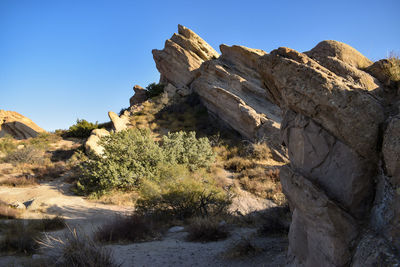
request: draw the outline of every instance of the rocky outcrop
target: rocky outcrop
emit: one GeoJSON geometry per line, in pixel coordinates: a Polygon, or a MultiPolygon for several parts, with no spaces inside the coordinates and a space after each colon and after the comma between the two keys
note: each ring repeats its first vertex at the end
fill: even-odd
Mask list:
{"type": "Polygon", "coordinates": [[[100,146],[98,142],[100,141],[101,137],[108,136],[110,133],[105,129],[94,129],[91,133],[91,134],[85,143],[85,150],[87,154],[93,153],[99,156],[103,155],[104,151],[104,147],[100,146]]]}
{"type": "Polygon", "coordinates": [[[124,114],[120,116],[114,112],[109,110],[108,115],[113,125],[113,129],[116,133],[117,132],[127,129],[129,124],[129,116],[128,116],[124,114]]]}
{"type": "Polygon", "coordinates": [[[138,85],[133,86],[134,94],[130,99],[130,106],[132,106],[137,105],[142,103],[148,99],[146,91],[147,90],[138,85]]]}
{"type": "Polygon", "coordinates": [[[26,117],[16,112],[10,111],[0,110],[0,138],[6,135],[10,135],[17,139],[26,139],[32,137],[36,137],[40,133],[45,132],[46,131],[36,125],[33,121],[26,117]]]}
{"type": "Polygon", "coordinates": [[[280,125],[281,113],[278,107],[269,100],[265,90],[260,76],[257,71],[257,61],[259,57],[266,54],[264,51],[240,46],[231,46],[221,45],[220,48],[222,55],[217,59],[208,61],[202,64],[198,72],[198,77],[192,82],[192,89],[201,97],[202,101],[209,111],[215,115],[246,138],[251,139],[265,135],[272,135],[278,132],[280,125]]]}
{"type": "Polygon", "coordinates": [[[160,82],[165,84],[170,83],[178,89],[184,89],[188,90],[188,85],[192,82],[195,77],[195,70],[197,70],[203,62],[219,56],[219,54],[206,42],[191,30],[181,25],[178,25],[178,34],[175,34],[165,42],[165,46],[163,50],[154,50],[152,51],[156,66],[160,73],[161,73],[160,82]]]}
{"type": "Polygon", "coordinates": [[[289,236],[288,264],[292,266],[373,266],[378,263],[400,264],[400,127],[399,106],[397,102],[400,92],[393,89],[396,82],[379,75],[382,64],[374,64],[354,48],[336,41],[323,41],[310,51],[302,53],[289,48],[279,48],[269,53],[260,50],[237,46],[220,45],[221,57],[198,60],[189,57],[193,51],[192,46],[180,46],[174,50],[173,37],[159,54],[164,56],[165,62],[154,56],[162,80],[177,87],[182,86],[197,93],[208,110],[246,138],[254,139],[261,135],[270,135],[278,145],[282,140],[288,149],[290,164],[280,172],[283,190],[289,201],[293,215],[289,236]],[[277,134],[280,126],[281,139],[277,134]]]}

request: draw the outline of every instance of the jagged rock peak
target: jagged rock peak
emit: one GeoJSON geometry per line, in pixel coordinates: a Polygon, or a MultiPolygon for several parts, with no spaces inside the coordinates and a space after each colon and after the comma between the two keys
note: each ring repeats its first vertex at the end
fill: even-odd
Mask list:
{"type": "Polygon", "coordinates": [[[10,111],[0,110],[0,138],[6,135],[10,135],[17,139],[26,139],[32,137],[37,137],[38,133],[45,132],[45,130],[36,125],[32,120],[14,111],[10,111]]]}
{"type": "Polygon", "coordinates": [[[154,49],[152,52],[157,68],[161,74],[160,81],[165,84],[170,83],[179,89],[188,87],[195,77],[194,71],[199,68],[204,61],[219,57],[219,55],[211,46],[195,33],[189,29],[181,25],[178,25],[178,34],[174,34],[170,39],[166,40],[164,50],[158,50],[154,49]]]}

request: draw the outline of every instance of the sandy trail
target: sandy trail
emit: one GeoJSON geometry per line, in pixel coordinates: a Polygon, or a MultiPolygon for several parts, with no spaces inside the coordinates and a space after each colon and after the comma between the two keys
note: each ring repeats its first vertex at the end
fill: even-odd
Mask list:
{"type": "MultiPolygon", "coordinates": [[[[256,229],[246,228],[236,228],[231,231],[231,236],[223,241],[206,243],[186,242],[186,232],[168,233],[162,240],[124,245],[107,245],[113,252],[115,260],[123,266],[250,266],[284,266],[287,244],[287,237],[276,237],[272,238],[258,237],[255,233],[256,229]],[[221,254],[243,237],[255,236],[252,240],[263,250],[256,256],[240,260],[226,260],[221,254]]],[[[133,211],[132,207],[109,205],[87,200],[83,197],[74,195],[70,190],[70,185],[64,182],[62,177],[50,182],[41,183],[40,185],[20,188],[16,187],[0,187],[0,200],[9,203],[17,201],[27,206],[23,219],[37,219],[46,216],[62,215],[71,228],[77,228],[89,234],[98,226],[113,218],[118,214],[127,214],[133,211]]],[[[20,266],[21,261],[27,261],[31,258],[7,256],[0,258],[0,266],[20,266]]],[[[59,231],[50,234],[60,236],[64,231],[59,231]]]]}

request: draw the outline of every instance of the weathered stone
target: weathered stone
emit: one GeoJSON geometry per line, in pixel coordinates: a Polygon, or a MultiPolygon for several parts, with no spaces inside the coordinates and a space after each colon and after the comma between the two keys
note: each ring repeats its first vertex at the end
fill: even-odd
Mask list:
{"type": "Polygon", "coordinates": [[[395,185],[400,187],[400,115],[392,118],[389,123],[385,132],[384,137],[382,149],[386,169],[388,176],[392,177],[392,183],[395,185]]]}
{"type": "MultiPolygon", "coordinates": [[[[277,133],[280,126],[280,111],[278,107],[270,101],[263,86],[261,78],[256,69],[258,58],[266,54],[263,50],[252,49],[240,46],[231,46],[221,45],[220,48],[222,55],[217,59],[208,61],[202,64],[198,72],[198,76],[192,84],[192,88],[201,98],[203,103],[209,111],[218,117],[246,138],[253,139],[264,134],[269,135],[277,133]]],[[[280,142],[278,137],[275,141],[280,142]]]]}
{"type": "Polygon", "coordinates": [[[372,62],[353,48],[343,43],[335,41],[323,41],[311,50],[304,53],[314,60],[337,75],[369,91],[374,90],[380,87],[380,83],[373,77],[369,74],[359,69],[364,68],[372,64],[372,62]]]}
{"type": "Polygon", "coordinates": [[[377,145],[380,125],[384,120],[384,114],[381,104],[364,89],[338,76],[304,54],[288,48],[280,48],[260,58],[260,71],[267,88],[282,107],[310,117],[338,139],[364,157],[373,159],[377,157],[377,145]]]}
{"type": "Polygon", "coordinates": [[[371,231],[364,235],[357,246],[355,254],[353,258],[351,266],[354,267],[364,267],[387,266],[400,266],[400,258],[396,257],[395,253],[386,240],[371,231]]]}
{"type": "Polygon", "coordinates": [[[283,132],[283,140],[288,148],[290,163],[294,170],[299,170],[309,179],[320,186],[329,197],[342,205],[354,216],[361,218],[369,211],[372,203],[373,191],[373,179],[376,173],[374,163],[366,160],[361,157],[350,148],[329,133],[311,119],[302,115],[289,111],[285,115],[281,128],[283,132]]]}
{"type": "Polygon", "coordinates": [[[363,69],[368,67],[374,63],[371,61],[354,48],[344,43],[333,40],[327,40],[319,42],[316,47],[315,47],[309,52],[311,55],[315,55],[319,58],[336,58],[343,62],[359,69],[363,69]]]}
{"type": "Polygon", "coordinates": [[[400,63],[398,59],[383,59],[376,62],[367,68],[366,67],[366,71],[375,77],[382,83],[386,86],[398,89],[400,94],[400,92],[399,69],[399,65],[400,63]]]}
{"type": "Polygon", "coordinates": [[[10,135],[17,139],[26,139],[32,137],[36,137],[40,133],[46,132],[43,129],[36,125],[33,121],[26,117],[16,112],[10,111],[0,110],[0,138],[6,135],[10,135]]]}
{"type": "Polygon", "coordinates": [[[293,173],[286,168],[281,170],[281,181],[283,189],[293,209],[292,221],[289,233],[289,245],[288,256],[292,265],[297,266],[347,266],[351,261],[351,250],[353,242],[356,240],[358,233],[357,225],[353,218],[340,208],[333,202],[317,187],[307,179],[300,175],[293,173]]]}
{"type": "Polygon", "coordinates": [[[147,94],[145,89],[138,85],[133,86],[134,94],[130,99],[130,106],[132,106],[143,103],[145,101],[148,99],[147,94]]]}
{"type": "Polygon", "coordinates": [[[94,129],[88,139],[85,143],[85,147],[86,153],[93,153],[100,156],[103,155],[104,151],[104,148],[97,143],[101,140],[99,139],[104,136],[108,136],[110,134],[107,130],[103,129],[94,129]]]}
{"type": "Polygon", "coordinates": [[[157,68],[161,74],[160,82],[167,84],[170,83],[179,89],[182,88],[188,88],[188,85],[192,82],[195,77],[195,70],[199,68],[202,63],[207,60],[218,57],[219,55],[214,49],[195,33],[189,29],[181,25],[178,25],[178,34],[174,34],[171,38],[165,42],[165,46],[163,50],[153,50],[152,52],[157,68]]]}
{"type": "Polygon", "coordinates": [[[109,117],[112,122],[113,126],[113,129],[117,132],[124,130],[128,128],[129,121],[129,117],[124,115],[120,116],[118,116],[115,112],[111,111],[109,111],[108,114],[109,117]]]}
{"type": "Polygon", "coordinates": [[[391,183],[389,177],[382,174],[377,177],[378,182],[377,185],[374,205],[371,214],[371,224],[375,231],[382,234],[397,250],[398,255],[400,259],[400,190],[400,186],[396,186],[391,183]]]}

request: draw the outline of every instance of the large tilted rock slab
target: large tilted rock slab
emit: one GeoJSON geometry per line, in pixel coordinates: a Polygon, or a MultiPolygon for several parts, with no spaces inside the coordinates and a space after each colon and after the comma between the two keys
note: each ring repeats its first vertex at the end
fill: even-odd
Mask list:
{"type": "Polygon", "coordinates": [[[202,63],[213,58],[217,58],[219,55],[211,46],[191,30],[181,25],[178,25],[178,34],[175,34],[165,42],[165,46],[163,50],[153,50],[152,52],[157,68],[161,74],[160,82],[167,84],[170,83],[179,89],[187,87],[195,77],[194,71],[199,68],[202,63]]]}
{"type": "Polygon", "coordinates": [[[91,134],[85,143],[85,150],[87,154],[93,153],[99,156],[103,155],[104,151],[104,147],[103,147],[100,145],[99,144],[100,139],[105,136],[108,136],[110,133],[105,129],[94,129],[91,133],[91,134]]]}
{"type": "Polygon", "coordinates": [[[352,251],[352,245],[357,237],[358,233],[357,225],[353,218],[345,212],[326,196],[327,195],[304,176],[293,173],[285,167],[281,172],[281,181],[283,190],[292,206],[293,210],[292,223],[290,228],[289,237],[290,241],[288,255],[293,266],[345,266],[351,262],[352,251]]]}
{"type": "Polygon", "coordinates": [[[41,133],[46,131],[36,125],[33,121],[26,117],[14,111],[10,111],[0,110],[0,138],[6,135],[10,135],[17,139],[26,139],[32,137],[36,137],[40,133],[41,133]]]}
{"type": "Polygon", "coordinates": [[[288,111],[285,115],[282,127],[283,135],[283,139],[288,148],[291,167],[296,170],[300,170],[311,181],[318,185],[330,199],[334,200],[347,210],[351,215],[360,218],[368,214],[373,200],[373,180],[376,174],[376,167],[374,163],[366,160],[342,142],[338,140],[318,124],[311,119],[303,115],[288,111]]]}
{"type": "MultiPolygon", "coordinates": [[[[202,101],[209,111],[217,116],[243,136],[251,140],[264,135],[277,135],[280,126],[281,112],[279,108],[269,100],[262,83],[261,77],[256,70],[259,57],[267,53],[257,49],[252,49],[240,46],[231,46],[221,45],[220,48],[222,55],[217,59],[208,61],[202,64],[198,72],[198,76],[192,84],[192,89],[201,97],[202,101]]],[[[279,141],[279,138],[272,139],[279,141]]]]}
{"type": "Polygon", "coordinates": [[[379,129],[384,120],[384,112],[381,104],[363,88],[337,75],[304,54],[288,48],[280,48],[260,58],[259,68],[267,88],[275,98],[283,109],[289,109],[310,117],[333,135],[365,158],[375,158],[379,129]]]}

